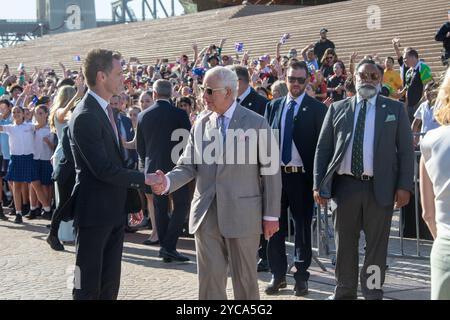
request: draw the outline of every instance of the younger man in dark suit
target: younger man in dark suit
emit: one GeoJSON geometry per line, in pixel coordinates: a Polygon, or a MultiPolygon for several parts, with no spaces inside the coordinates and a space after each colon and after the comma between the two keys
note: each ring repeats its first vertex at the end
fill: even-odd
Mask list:
{"type": "Polygon", "coordinates": [[[283,97],[272,101],[268,104],[265,117],[273,129],[278,129],[282,158],[281,168],[282,174],[282,188],[280,230],[269,240],[268,251],[269,264],[273,277],[272,281],[266,289],[266,294],[276,294],[280,288],[286,288],[286,278],[287,264],[285,240],[287,233],[288,217],[287,213],[289,208],[295,223],[295,266],[297,270],[294,275],[296,283],[294,290],[295,296],[302,296],[308,294],[309,267],[312,259],[311,236],[311,225],[314,205],[312,189],[313,177],[313,167],[314,155],[323,120],[326,112],[326,106],[320,102],[306,94],[305,89],[309,82],[309,75],[308,68],[305,62],[294,62],[288,67],[287,76],[289,93],[287,97],[283,97]]]}
{"type": "Polygon", "coordinates": [[[237,102],[241,105],[263,116],[264,116],[266,106],[269,100],[257,93],[250,85],[250,79],[247,67],[239,66],[233,66],[232,69],[238,76],[238,93],[237,102]]]}
{"type": "Polygon", "coordinates": [[[120,54],[101,49],[94,49],[89,52],[84,62],[83,71],[89,90],[76,107],[69,123],[69,137],[76,170],[76,181],[68,206],[68,212],[73,212],[76,231],[76,259],[74,299],[117,299],[120,283],[121,263],[126,215],[127,188],[143,188],[145,182],[150,183],[146,175],[125,168],[121,143],[109,101],[113,95],[118,94],[124,89],[120,54]]]}

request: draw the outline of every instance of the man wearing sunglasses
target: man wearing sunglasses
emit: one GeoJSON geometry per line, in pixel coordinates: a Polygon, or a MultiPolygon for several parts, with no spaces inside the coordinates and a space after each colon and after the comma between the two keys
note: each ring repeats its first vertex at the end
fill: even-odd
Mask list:
{"type": "Polygon", "coordinates": [[[381,287],[384,283],[388,243],[392,216],[394,207],[401,208],[409,202],[410,194],[413,185],[414,167],[414,156],[412,136],[407,114],[402,104],[379,94],[383,74],[373,60],[363,60],[358,65],[355,74],[357,95],[353,97],[334,103],[330,106],[321,131],[314,162],[314,199],[322,206],[327,206],[327,200],[331,198],[331,207],[333,211],[336,247],[336,266],[335,270],[336,286],[333,294],[329,299],[356,299],[358,283],[359,242],[360,230],[364,231],[366,244],[365,259],[360,275],[362,295],[367,299],[383,299],[383,291],[381,287]]]}
{"type": "Polygon", "coordinates": [[[304,62],[294,62],[289,67],[287,73],[287,85],[289,93],[287,97],[283,97],[272,101],[267,105],[265,117],[273,129],[278,129],[282,158],[281,168],[282,174],[282,188],[280,230],[269,240],[268,249],[268,257],[270,269],[273,277],[271,282],[265,291],[269,295],[278,293],[279,289],[287,287],[286,278],[286,271],[288,266],[286,254],[285,238],[287,234],[288,216],[288,207],[295,222],[295,266],[297,270],[294,275],[295,280],[294,295],[301,296],[308,294],[309,267],[311,263],[312,254],[311,245],[311,225],[314,203],[312,190],[313,182],[313,161],[318,138],[326,111],[326,106],[305,93],[305,89],[309,82],[308,65],[304,62]]]}
{"type": "Polygon", "coordinates": [[[320,30],[320,38],[314,45],[314,53],[316,56],[319,63],[319,68],[321,65],[322,57],[327,49],[332,48],[330,49],[335,49],[335,46],[333,42],[328,39],[327,40],[327,35],[328,31],[325,27],[320,30]]]}
{"type": "Polygon", "coordinates": [[[199,299],[227,299],[226,286],[229,268],[233,284],[234,298],[242,300],[259,300],[257,269],[257,252],[261,232],[268,240],[278,229],[278,218],[280,213],[281,181],[279,166],[279,154],[269,160],[270,166],[276,170],[266,171],[261,155],[272,153],[275,146],[262,139],[261,135],[272,134],[269,125],[263,117],[243,107],[236,102],[238,77],[230,68],[216,67],[206,72],[203,87],[203,100],[208,110],[203,116],[197,119],[191,132],[188,143],[175,168],[165,176],[160,170],[156,174],[163,179],[152,187],[153,191],[160,194],[172,193],[195,178],[196,188],[192,202],[189,223],[189,231],[195,235],[197,255],[199,287],[199,299]],[[217,150],[217,139],[222,139],[226,147],[221,154],[225,159],[218,155],[216,159],[208,159],[208,150],[212,147],[217,150]],[[230,154],[238,155],[244,152],[256,162],[247,160],[238,164],[226,156],[230,154]],[[251,141],[241,130],[257,133],[257,141],[251,141]],[[240,141],[244,142],[245,150],[239,149],[240,141]],[[230,136],[237,133],[238,143],[230,136]],[[250,148],[251,142],[256,143],[257,149],[250,148]],[[208,141],[203,141],[203,136],[212,138],[208,141]],[[201,161],[194,161],[196,157],[201,157],[201,161]],[[197,153],[199,149],[203,150],[202,154],[197,153]]]}

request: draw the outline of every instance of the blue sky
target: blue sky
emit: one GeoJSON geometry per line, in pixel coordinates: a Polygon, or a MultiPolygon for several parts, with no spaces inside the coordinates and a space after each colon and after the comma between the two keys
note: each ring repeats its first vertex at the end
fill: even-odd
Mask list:
{"type": "MultiPolygon", "coordinates": [[[[36,0],[0,0],[0,19],[36,19],[36,0]]],[[[95,0],[96,6],[97,19],[111,19],[111,4],[112,0],[95,0]]],[[[134,11],[139,20],[142,18],[141,0],[134,0],[128,4],[134,11]]],[[[184,11],[178,1],[175,1],[175,14],[180,14],[184,11]]],[[[162,0],[162,1],[170,15],[170,1],[166,0],[162,0]]],[[[159,7],[158,7],[159,14],[165,15],[159,7]]],[[[149,1],[147,2],[151,3],[154,1],[149,1]]],[[[149,15],[148,10],[146,15],[149,15]]]]}

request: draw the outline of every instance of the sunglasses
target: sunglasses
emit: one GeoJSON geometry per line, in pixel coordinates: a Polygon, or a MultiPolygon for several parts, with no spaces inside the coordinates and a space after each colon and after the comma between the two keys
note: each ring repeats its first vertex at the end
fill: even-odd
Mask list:
{"type": "Polygon", "coordinates": [[[223,87],[214,89],[207,87],[200,86],[200,90],[208,95],[211,95],[216,91],[224,90],[225,88],[223,87]]]}
{"type": "Polygon", "coordinates": [[[334,58],[334,56],[329,56],[325,59],[330,60],[334,58]]]}
{"type": "Polygon", "coordinates": [[[367,81],[369,80],[374,81],[378,81],[380,79],[380,75],[379,74],[375,72],[371,73],[365,72],[358,72],[358,75],[362,81],[367,81]]]}
{"type": "Polygon", "coordinates": [[[300,84],[305,84],[306,80],[306,78],[302,77],[298,77],[288,76],[288,82],[291,83],[295,83],[296,81],[300,84]]]}

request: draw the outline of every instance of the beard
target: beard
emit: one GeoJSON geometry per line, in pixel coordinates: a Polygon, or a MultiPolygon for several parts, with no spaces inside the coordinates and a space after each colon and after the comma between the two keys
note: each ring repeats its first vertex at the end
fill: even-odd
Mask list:
{"type": "Polygon", "coordinates": [[[364,99],[369,99],[373,97],[380,92],[381,88],[381,85],[379,84],[376,86],[368,84],[356,84],[356,89],[359,95],[364,99]]]}

